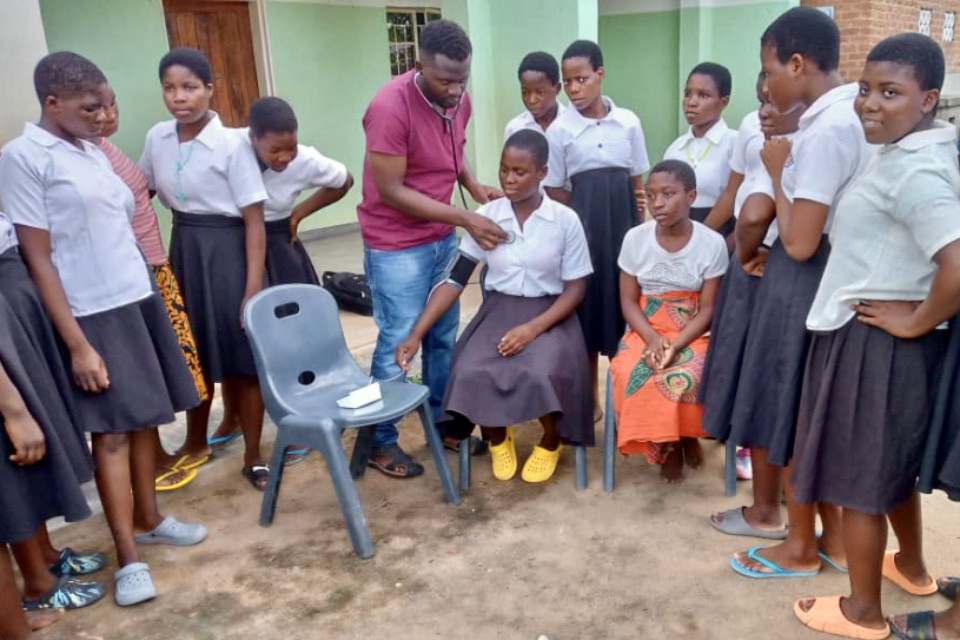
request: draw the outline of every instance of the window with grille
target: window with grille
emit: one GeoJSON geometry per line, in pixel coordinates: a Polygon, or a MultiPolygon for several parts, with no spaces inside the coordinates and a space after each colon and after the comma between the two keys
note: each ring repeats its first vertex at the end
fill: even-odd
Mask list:
{"type": "Polygon", "coordinates": [[[942,31],[942,41],[948,43],[954,41],[954,36],[956,13],[951,11],[945,13],[942,31]]]}
{"type": "Polygon", "coordinates": [[[929,36],[931,35],[932,15],[932,9],[921,8],[919,11],[918,22],[918,33],[929,36]]]}
{"type": "Polygon", "coordinates": [[[387,17],[388,40],[390,49],[390,67],[392,76],[397,76],[413,68],[419,54],[419,36],[422,29],[427,23],[441,17],[440,10],[435,8],[421,8],[417,9],[399,8],[387,8],[387,17]]]}

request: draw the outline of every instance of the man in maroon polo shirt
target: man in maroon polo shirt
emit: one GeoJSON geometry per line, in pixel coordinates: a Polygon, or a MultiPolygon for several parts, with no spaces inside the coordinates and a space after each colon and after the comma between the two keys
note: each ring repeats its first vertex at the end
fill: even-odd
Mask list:
{"type": "MultiPolygon", "coordinates": [[[[495,223],[472,212],[450,205],[457,181],[479,204],[502,195],[498,190],[478,183],[464,155],[467,125],[472,108],[465,90],[469,75],[472,49],[469,39],[460,26],[448,20],[437,20],[424,27],[419,35],[420,57],[415,70],[392,79],[377,92],[363,118],[366,140],[362,193],[358,214],[365,250],[365,270],[373,297],[374,315],[379,331],[370,374],[381,381],[403,375],[395,360],[395,350],[410,334],[427,301],[431,289],[442,280],[457,251],[456,226],[462,227],[487,249],[505,240],[507,235],[495,223]]],[[[459,319],[459,308],[456,304],[433,327],[422,343],[423,380],[430,389],[430,402],[437,416],[447,383],[459,319]]],[[[422,474],[424,468],[398,447],[396,424],[388,423],[375,427],[369,464],[392,477],[411,477],[422,474]]],[[[456,437],[442,432],[447,447],[458,447],[456,437]]],[[[475,454],[484,449],[481,442],[471,440],[475,454]]]]}

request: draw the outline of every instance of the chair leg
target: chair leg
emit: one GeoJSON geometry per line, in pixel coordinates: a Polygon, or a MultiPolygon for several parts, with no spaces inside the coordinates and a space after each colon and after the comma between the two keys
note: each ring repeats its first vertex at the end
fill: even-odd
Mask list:
{"type": "Polygon", "coordinates": [[[418,408],[418,412],[431,453],[434,459],[447,502],[457,506],[461,501],[459,493],[453,481],[451,472],[444,451],[442,441],[433,422],[432,410],[429,404],[429,400],[425,400],[418,408]]]}
{"type": "Polygon", "coordinates": [[[736,446],[729,442],[725,443],[725,496],[734,496],[737,490],[736,487],[737,482],[736,471],[736,446]]]}
{"type": "Polygon", "coordinates": [[[604,492],[610,492],[614,491],[615,481],[616,427],[613,405],[612,377],[608,370],[606,382],[606,390],[604,424],[604,461],[603,465],[604,481],[604,492]]]}
{"type": "Polygon", "coordinates": [[[576,488],[579,490],[586,490],[588,485],[587,470],[587,457],[586,448],[583,446],[577,446],[575,449],[575,474],[576,488]]]}
{"type": "Polygon", "coordinates": [[[350,462],[350,470],[352,478],[357,479],[363,477],[365,473],[372,448],[375,425],[358,428],[357,435],[350,462]]]}
{"type": "Polygon", "coordinates": [[[459,485],[460,491],[464,492],[469,491],[471,482],[471,453],[470,449],[471,441],[469,436],[460,441],[458,456],[459,476],[459,485]]]}
{"type": "Polygon", "coordinates": [[[284,462],[286,449],[288,444],[282,433],[278,432],[269,466],[270,470],[261,505],[260,526],[268,526],[273,522],[278,500],[280,487],[285,467],[284,462]]]}
{"type": "Polygon", "coordinates": [[[374,555],[375,549],[359,497],[343,449],[341,439],[342,430],[331,425],[322,427],[321,436],[321,447],[338,499],[354,552],[359,558],[368,558],[374,555]]]}

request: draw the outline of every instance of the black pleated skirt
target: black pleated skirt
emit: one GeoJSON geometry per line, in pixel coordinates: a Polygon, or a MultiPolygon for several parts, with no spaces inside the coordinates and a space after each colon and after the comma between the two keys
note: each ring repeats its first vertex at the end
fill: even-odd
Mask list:
{"type": "Polygon", "coordinates": [[[170,262],[180,286],[203,372],[215,382],[221,382],[227,377],[236,375],[256,376],[256,369],[251,349],[241,325],[241,308],[246,286],[246,251],[244,222],[242,218],[220,215],[193,214],[174,211],[174,220],[170,248],[170,262]]]}
{"type": "Polygon", "coordinates": [[[722,282],[710,330],[710,344],[700,391],[700,400],[704,405],[703,429],[712,437],[725,442],[730,434],[730,426],[753,308],[762,278],[747,275],[738,259],[734,257],[722,282]]]}
{"type": "Polygon", "coordinates": [[[0,362],[22,397],[31,415],[43,431],[46,443],[46,456],[34,465],[21,467],[8,460],[15,450],[6,432],[2,415],[0,422],[0,543],[20,542],[30,537],[50,518],[61,516],[71,523],[90,516],[90,511],[79,485],[93,478],[93,463],[75,409],[70,389],[73,383],[64,366],[54,333],[35,288],[16,250],[12,248],[0,256],[0,362]]]}
{"type": "Polygon", "coordinates": [[[790,259],[779,239],[771,249],[752,312],[730,424],[729,442],[736,445],[766,449],[769,461],[776,466],[786,466],[792,455],[803,374],[809,345],[809,335],[806,329],[806,319],[816,293],[829,253],[829,243],[824,235],[815,254],[803,263],[790,259]]]}
{"type": "Polygon", "coordinates": [[[310,284],[319,285],[320,281],[310,258],[301,241],[292,242],[289,225],[290,218],[266,222],[267,245],[266,250],[266,269],[270,285],[291,284],[310,284]]]}
{"type": "MultiPolygon", "coordinates": [[[[74,396],[83,428],[90,433],[119,433],[132,432],[173,422],[175,413],[195,407],[200,403],[200,397],[160,294],[155,291],[148,298],[104,312],[76,319],[88,341],[105,362],[110,380],[110,388],[97,394],[87,393],[74,385],[74,396]]],[[[69,363],[69,356],[64,352],[65,360],[69,363]]]]}
{"type": "Polygon", "coordinates": [[[556,300],[556,296],[526,298],[490,291],[477,314],[461,335],[454,350],[452,369],[443,403],[444,419],[465,419],[472,425],[503,427],[553,414],[557,416],[557,431],[565,443],[589,446],[594,445],[593,397],[587,355],[579,322],[573,315],[539,336],[517,355],[506,357],[499,355],[496,345],[509,330],[529,321],[546,311],[556,300]]]}
{"type": "Polygon", "coordinates": [[[639,223],[635,192],[628,169],[602,168],[579,173],[571,178],[572,188],[571,206],[578,214],[584,227],[594,271],[587,279],[587,291],[578,311],[588,351],[612,357],[616,352],[625,325],[620,306],[619,293],[620,270],[617,263],[624,236],[628,230],[639,223]]]}
{"type": "Polygon", "coordinates": [[[928,493],[941,488],[951,500],[960,501],[960,315],[952,320],[948,345],[945,352],[941,375],[933,402],[931,422],[919,479],[919,490],[928,493]]]}
{"type": "MultiPolygon", "coordinates": [[[[695,221],[702,223],[705,223],[706,219],[713,208],[712,206],[710,207],[691,207],[690,212],[690,218],[695,221]]],[[[735,231],[735,227],[736,219],[732,217],[718,231],[722,236],[726,237],[735,231]]]]}
{"type": "Polygon", "coordinates": [[[835,332],[812,334],[809,356],[804,375],[792,472],[795,498],[802,503],[824,502],[871,514],[885,514],[898,506],[915,491],[929,429],[933,394],[936,390],[948,336],[945,331],[934,331],[918,339],[901,339],[854,319],[835,332]]]}

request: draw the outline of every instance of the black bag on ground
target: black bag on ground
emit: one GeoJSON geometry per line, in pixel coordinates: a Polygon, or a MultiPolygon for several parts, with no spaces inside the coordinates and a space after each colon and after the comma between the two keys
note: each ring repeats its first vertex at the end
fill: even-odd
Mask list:
{"type": "Polygon", "coordinates": [[[373,308],[371,292],[364,275],[347,272],[333,272],[327,271],[322,274],[322,286],[334,296],[339,309],[367,316],[373,316],[373,308]]]}

